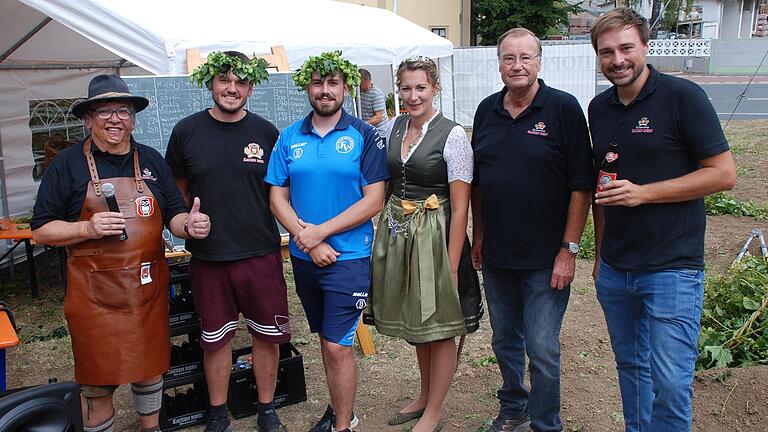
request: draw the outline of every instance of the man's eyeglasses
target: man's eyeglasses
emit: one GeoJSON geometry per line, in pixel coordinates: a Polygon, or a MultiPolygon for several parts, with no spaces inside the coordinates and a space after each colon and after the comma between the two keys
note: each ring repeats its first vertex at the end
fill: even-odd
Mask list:
{"type": "Polygon", "coordinates": [[[107,120],[111,118],[114,112],[116,113],[118,118],[122,120],[127,120],[132,118],[133,112],[132,110],[125,108],[121,108],[119,109],[100,109],[92,110],[96,115],[99,118],[103,120],[107,120]]]}
{"type": "Polygon", "coordinates": [[[526,55],[520,56],[519,58],[514,56],[503,56],[501,59],[502,63],[509,66],[516,64],[518,60],[524,65],[527,65],[531,63],[538,57],[540,57],[540,54],[534,56],[526,55]]]}

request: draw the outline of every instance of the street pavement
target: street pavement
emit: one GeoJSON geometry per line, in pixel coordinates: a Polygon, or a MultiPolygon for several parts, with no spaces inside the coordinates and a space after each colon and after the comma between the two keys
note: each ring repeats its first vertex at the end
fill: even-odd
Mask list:
{"type": "MultiPolygon", "coordinates": [[[[707,94],[721,120],[727,120],[731,115],[733,120],[750,119],[768,119],[768,76],[731,76],[684,74],[671,74],[698,83],[707,94]]],[[[599,76],[595,93],[599,93],[610,87],[610,82],[603,77],[599,76]]]]}

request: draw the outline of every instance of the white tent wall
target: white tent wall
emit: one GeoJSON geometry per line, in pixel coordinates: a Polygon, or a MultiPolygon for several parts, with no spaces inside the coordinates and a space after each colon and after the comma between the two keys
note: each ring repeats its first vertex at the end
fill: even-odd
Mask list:
{"type": "MultiPolygon", "coordinates": [[[[479,103],[486,97],[500,90],[503,86],[498,69],[498,62],[496,47],[456,48],[453,59],[455,71],[453,81],[456,87],[456,121],[466,127],[471,127],[475,111],[479,103]]],[[[542,62],[542,69],[539,75],[547,85],[567,92],[575,96],[586,114],[589,101],[595,96],[596,78],[596,56],[590,44],[578,44],[564,45],[543,45],[542,62]]]]}
{"type": "Polygon", "coordinates": [[[35,164],[31,147],[32,135],[30,128],[30,108],[29,101],[82,97],[91,78],[102,73],[113,73],[115,70],[92,69],[90,70],[55,70],[51,71],[9,70],[0,71],[0,141],[2,147],[5,187],[3,192],[7,202],[7,212],[3,215],[16,216],[29,212],[33,204],[38,185],[33,179],[32,169],[35,164]]]}

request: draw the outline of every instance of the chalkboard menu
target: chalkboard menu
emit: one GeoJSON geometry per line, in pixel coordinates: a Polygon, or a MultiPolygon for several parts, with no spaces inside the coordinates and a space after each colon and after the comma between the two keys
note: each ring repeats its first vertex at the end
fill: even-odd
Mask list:
{"type": "MultiPolygon", "coordinates": [[[[176,123],[185,117],[213,106],[212,94],[205,88],[200,88],[189,80],[189,76],[140,76],[142,77],[123,77],[132,94],[148,98],[150,102],[148,108],[136,115],[136,122],[132,136],[139,142],[154,148],[164,155],[170,135],[176,123]]],[[[293,83],[292,73],[270,73],[270,80],[254,87],[252,96],[248,100],[246,109],[259,115],[272,122],[281,131],[295,121],[304,117],[311,111],[306,92],[302,91],[293,83]]],[[[354,101],[348,97],[345,101],[344,108],[350,113],[354,113],[354,101]]]]}

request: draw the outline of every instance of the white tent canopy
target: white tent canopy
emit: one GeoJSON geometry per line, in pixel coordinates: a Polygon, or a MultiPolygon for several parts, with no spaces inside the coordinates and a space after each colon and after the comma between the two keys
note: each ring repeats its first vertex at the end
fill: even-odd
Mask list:
{"type": "Polygon", "coordinates": [[[341,50],[346,58],[359,65],[395,65],[409,55],[424,55],[435,58],[452,56],[453,48],[449,41],[386,10],[326,0],[229,0],[219,6],[206,0],[0,0],[0,116],[1,175],[2,215],[14,216],[30,211],[37,188],[31,173],[35,165],[30,126],[30,102],[84,97],[89,79],[97,74],[119,70],[122,75],[146,74],[167,75],[186,73],[186,49],[197,48],[203,56],[214,50],[234,49],[250,54],[268,53],[272,46],[283,45],[291,68],[296,68],[309,56],[331,49],[341,50]]]}
{"type": "MultiPolygon", "coordinates": [[[[449,41],[387,10],[325,0],[283,0],[273,1],[229,0],[219,8],[209,1],[159,0],[20,0],[26,4],[124,59],[154,74],[160,75],[185,73],[186,48],[199,48],[204,55],[213,50],[236,49],[248,54],[268,52],[271,46],[280,45],[285,47],[291,67],[297,67],[309,56],[328,49],[339,49],[354,63],[365,65],[396,64],[407,56],[418,54],[435,58],[451,56],[454,49],[449,41]]],[[[58,56],[71,60],[72,51],[51,49],[43,60],[53,60],[58,56]]]]}

